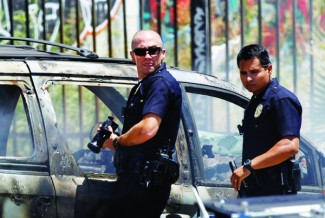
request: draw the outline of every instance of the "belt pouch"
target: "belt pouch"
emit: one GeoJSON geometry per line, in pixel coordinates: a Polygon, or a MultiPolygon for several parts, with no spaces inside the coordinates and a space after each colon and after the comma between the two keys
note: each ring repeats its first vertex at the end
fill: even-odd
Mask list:
{"type": "Polygon", "coordinates": [[[156,160],[152,161],[149,168],[151,169],[150,178],[151,182],[150,180],[151,185],[156,186],[162,186],[165,184],[172,184],[176,182],[179,176],[179,164],[169,159],[162,156],[161,156],[156,160]]]}

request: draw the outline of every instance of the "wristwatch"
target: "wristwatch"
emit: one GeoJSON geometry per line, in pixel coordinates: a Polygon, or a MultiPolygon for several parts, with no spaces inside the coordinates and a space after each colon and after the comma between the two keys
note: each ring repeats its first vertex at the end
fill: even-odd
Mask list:
{"type": "Polygon", "coordinates": [[[118,138],[117,136],[113,141],[113,146],[116,150],[117,149],[121,146],[118,142],[117,140],[118,138]]]}
{"type": "Polygon", "coordinates": [[[249,159],[247,159],[243,164],[244,167],[247,168],[252,174],[254,171],[254,170],[251,165],[251,160],[249,159]]]}

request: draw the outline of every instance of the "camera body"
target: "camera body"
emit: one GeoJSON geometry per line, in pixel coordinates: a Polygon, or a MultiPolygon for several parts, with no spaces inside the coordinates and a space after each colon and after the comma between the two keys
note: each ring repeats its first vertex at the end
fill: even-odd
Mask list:
{"type": "Polygon", "coordinates": [[[113,130],[113,132],[118,128],[118,124],[113,121],[113,117],[109,116],[108,115],[108,119],[102,123],[102,126],[99,132],[93,137],[92,141],[87,144],[89,145],[87,145],[90,150],[95,153],[99,153],[105,141],[105,140],[109,138],[112,132],[109,131],[108,127],[111,126],[113,130]]]}

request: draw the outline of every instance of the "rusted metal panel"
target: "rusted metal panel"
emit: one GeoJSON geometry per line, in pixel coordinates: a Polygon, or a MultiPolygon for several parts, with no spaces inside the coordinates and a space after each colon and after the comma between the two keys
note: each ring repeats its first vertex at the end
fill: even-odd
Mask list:
{"type": "Polygon", "coordinates": [[[56,217],[56,213],[55,192],[50,177],[46,176],[34,175],[31,174],[27,175],[19,174],[19,170],[15,174],[9,173],[11,174],[1,173],[0,182],[0,209],[1,213],[0,216],[5,218],[20,217],[56,217]]]}
{"type": "Polygon", "coordinates": [[[21,61],[16,61],[0,60],[0,76],[4,76],[6,74],[24,74],[29,75],[29,71],[25,63],[21,61]]]}
{"type": "Polygon", "coordinates": [[[52,62],[54,61],[26,61],[31,71],[35,74],[43,74],[43,76],[49,75],[50,76],[59,76],[68,77],[71,75],[82,77],[86,77],[90,80],[93,80],[89,77],[95,78],[102,77],[128,78],[132,81],[136,80],[137,76],[136,70],[134,65],[121,64],[115,63],[95,63],[97,62],[90,63],[86,62],[58,61],[52,62]]]}
{"type": "Polygon", "coordinates": [[[77,191],[77,187],[81,185],[82,185],[83,182],[85,178],[84,177],[66,176],[56,176],[54,175],[51,177],[56,191],[56,193],[58,217],[66,217],[68,218],[75,217],[75,208],[77,191]]]}

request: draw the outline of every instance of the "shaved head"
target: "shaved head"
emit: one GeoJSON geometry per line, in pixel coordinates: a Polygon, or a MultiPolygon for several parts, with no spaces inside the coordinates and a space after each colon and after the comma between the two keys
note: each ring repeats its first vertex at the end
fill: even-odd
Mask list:
{"type": "Polygon", "coordinates": [[[151,30],[140,30],[134,34],[131,45],[132,49],[130,52],[133,62],[135,62],[137,66],[138,78],[142,79],[154,72],[160,67],[164,59],[166,51],[163,47],[162,39],[160,35],[156,32],[151,30]],[[153,48],[160,48],[155,52],[149,52],[149,48],[152,51],[153,48]],[[141,53],[137,55],[136,51],[142,50],[142,55],[141,53]]]}
{"type": "Polygon", "coordinates": [[[163,43],[160,35],[156,32],[152,30],[141,30],[137,32],[136,32],[133,37],[132,40],[132,45],[131,43],[132,50],[136,48],[139,41],[146,40],[150,40],[155,41],[157,47],[158,46],[163,47],[163,43]]]}

